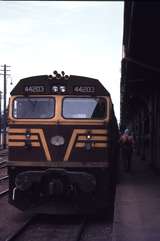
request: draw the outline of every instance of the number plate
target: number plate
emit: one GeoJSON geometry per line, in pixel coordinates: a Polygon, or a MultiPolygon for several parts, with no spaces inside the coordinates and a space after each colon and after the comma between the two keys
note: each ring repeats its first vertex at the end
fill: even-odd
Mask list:
{"type": "Polygon", "coordinates": [[[45,91],[45,90],[44,86],[25,86],[24,91],[27,93],[44,93],[45,91]]]}
{"type": "Polygon", "coordinates": [[[95,93],[95,87],[93,86],[75,86],[74,88],[74,92],[87,93],[95,93]]]}

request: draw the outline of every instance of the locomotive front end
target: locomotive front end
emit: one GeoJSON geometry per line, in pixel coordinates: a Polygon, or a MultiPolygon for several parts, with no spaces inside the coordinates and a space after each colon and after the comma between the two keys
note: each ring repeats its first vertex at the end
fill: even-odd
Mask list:
{"type": "Polygon", "coordinates": [[[9,202],[18,208],[25,210],[31,210],[37,212],[70,213],[88,213],[96,212],[109,206],[113,200],[116,157],[115,153],[117,129],[110,96],[98,80],[77,76],[58,76],[37,76],[23,79],[22,79],[11,93],[9,108],[9,126],[8,135],[9,157],[8,167],[9,181],[9,202]]]}

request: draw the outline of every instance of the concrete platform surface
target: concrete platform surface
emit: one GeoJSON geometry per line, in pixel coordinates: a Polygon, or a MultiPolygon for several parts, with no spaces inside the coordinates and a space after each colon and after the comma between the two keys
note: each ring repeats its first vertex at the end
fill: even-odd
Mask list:
{"type": "Polygon", "coordinates": [[[160,241],[160,176],[156,176],[155,174],[150,171],[140,172],[130,174],[126,173],[122,174],[120,182],[117,186],[116,194],[114,215],[113,232],[112,241],[160,241]]]}

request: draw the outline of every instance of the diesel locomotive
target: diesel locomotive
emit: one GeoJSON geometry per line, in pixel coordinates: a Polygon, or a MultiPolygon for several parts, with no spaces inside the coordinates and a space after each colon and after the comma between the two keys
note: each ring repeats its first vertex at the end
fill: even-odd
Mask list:
{"type": "Polygon", "coordinates": [[[60,74],[55,71],[53,75],[48,75],[34,76],[22,79],[18,83],[11,92],[8,111],[8,145],[9,155],[8,165],[9,187],[9,203],[22,210],[26,210],[34,212],[55,213],[96,213],[105,210],[113,205],[117,171],[117,165],[119,145],[118,144],[118,127],[110,94],[97,79],[72,75],[68,76],[63,72],[60,74]]]}

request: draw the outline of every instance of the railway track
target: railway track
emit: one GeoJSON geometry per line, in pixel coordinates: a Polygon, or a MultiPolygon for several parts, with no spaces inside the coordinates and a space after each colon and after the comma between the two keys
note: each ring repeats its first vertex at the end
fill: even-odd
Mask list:
{"type": "Polygon", "coordinates": [[[6,239],[4,240],[7,241],[12,241],[16,240],[17,237],[21,235],[22,232],[26,229],[27,229],[28,226],[33,222],[34,222],[35,216],[30,217],[32,218],[27,219],[27,221],[26,222],[22,224],[22,226],[18,229],[6,239]]]}
{"type": "Polygon", "coordinates": [[[8,153],[8,149],[4,149],[0,150],[0,156],[7,155],[8,153]]]}
{"type": "Polygon", "coordinates": [[[8,180],[8,175],[7,175],[5,176],[4,176],[0,178],[0,182],[6,180],[8,180]]]}
{"type": "Polygon", "coordinates": [[[0,198],[7,194],[8,194],[8,187],[5,187],[9,185],[7,183],[8,179],[8,176],[6,172],[8,172],[4,169],[6,168],[6,164],[4,167],[4,163],[6,163],[6,161],[2,161],[4,162],[1,162],[2,166],[0,166],[0,198]]]}
{"type": "Polygon", "coordinates": [[[54,224],[46,224],[39,222],[39,216],[35,216],[30,218],[24,223],[24,224],[11,235],[6,239],[3,241],[29,241],[27,240],[33,241],[31,240],[37,241],[41,240],[56,241],[80,241],[82,240],[82,236],[85,229],[86,222],[84,218],[80,223],[76,224],[61,224],[57,223],[57,225],[54,221],[54,224]]]}
{"type": "Polygon", "coordinates": [[[8,155],[8,150],[6,149],[4,150],[0,150],[0,161],[3,161],[3,159],[7,159],[8,155]]]}
{"type": "Polygon", "coordinates": [[[5,163],[6,165],[6,160],[2,160],[2,158],[0,158],[1,162],[0,160],[0,167],[4,165],[5,163]]]}
{"type": "Polygon", "coordinates": [[[8,188],[0,192],[0,198],[7,194],[8,194],[9,189],[8,188]]]}
{"type": "Polygon", "coordinates": [[[8,179],[7,171],[7,167],[5,166],[1,166],[0,171],[0,183],[3,181],[8,179]]]}
{"type": "Polygon", "coordinates": [[[52,221],[48,221],[49,217],[44,217],[34,216],[29,219],[18,229],[11,235],[6,239],[3,241],[40,241],[38,240],[45,241],[95,241],[100,240],[107,241],[111,240],[111,229],[109,226],[107,231],[107,224],[101,223],[97,225],[98,224],[93,223],[90,221],[85,217],[81,218],[81,220],[75,220],[75,218],[71,220],[65,217],[61,217],[61,221],[57,220],[58,219],[54,217],[56,216],[52,216],[52,221]]]}
{"type": "Polygon", "coordinates": [[[0,169],[2,169],[6,167],[7,165],[7,164],[6,160],[2,160],[4,161],[0,161],[0,169]]]}

